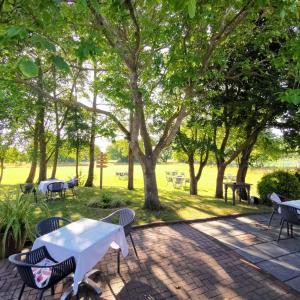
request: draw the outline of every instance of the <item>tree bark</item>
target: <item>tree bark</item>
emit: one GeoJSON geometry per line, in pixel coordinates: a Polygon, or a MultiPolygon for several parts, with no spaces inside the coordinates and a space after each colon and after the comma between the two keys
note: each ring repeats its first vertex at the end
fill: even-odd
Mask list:
{"type": "Polygon", "coordinates": [[[35,177],[37,165],[38,163],[38,151],[39,139],[38,134],[39,128],[38,123],[38,119],[37,119],[35,124],[33,140],[33,147],[32,154],[31,165],[30,170],[28,176],[26,180],[26,183],[33,183],[35,177]]]}
{"type": "Polygon", "coordinates": [[[3,178],[4,166],[4,158],[2,158],[4,157],[0,158],[0,185],[1,183],[3,178]]]}
{"type": "Polygon", "coordinates": [[[152,210],[159,210],[161,207],[159,199],[157,185],[155,167],[156,167],[156,163],[150,158],[145,158],[144,162],[142,164],[143,175],[144,181],[144,208],[152,210]]]}
{"type": "Polygon", "coordinates": [[[46,148],[45,127],[44,123],[45,115],[45,104],[43,96],[43,74],[41,66],[41,63],[39,59],[37,59],[37,64],[39,69],[38,74],[38,84],[40,92],[38,92],[38,104],[39,110],[37,115],[38,121],[38,125],[39,147],[39,173],[38,182],[45,180],[46,180],[47,176],[47,163],[46,148]]]}
{"type": "Polygon", "coordinates": [[[56,126],[56,137],[54,153],[53,158],[53,165],[52,169],[51,178],[55,178],[56,176],[57,165],[58,161],[59,149],[61,141],[61,136],[60,131],[59,120],[57,103],[55,103],[55,108],[56,126]]]}
{"type": "Polygon", "coordinates": [[[222,163],[217,165],[218,170],[217,172],[216,189],[215,197],[218,198],[223,198],[223,185],[224,175],[226,167],[226,165],[222,163]]]}
{"type": "Polygon", "coordinates": [[[79,147],[77,144],[76,151],[76,177],[78,180],[79,176],[79,169],[78,171],[79,167],[79,147]]]}
{"type": "Polygon", "coordinates": [[[188,160],[189,167],[190,183],[190,195],[197,195],[198,193],[197,184],[198,186],[198,181],[195,175],[194,160],[194,159],[193,155],[189,155],[188,160]]]}
{"type": "MultiPolygon", "coordinates": [[[[134,188],[134,155],[132,150],[129,144],[128,145],[128,186],[128,190],[133,190],[134,188]]],[[[130,121],[129,119],[130,127],[130,132],[132,132],[133,114],[131,110],[130,115],[130,121]]]]}
{"type": "MultiPolygon", "coordinates": [[[[91,187],[93,186],[94,174],[95,154],[95,147],[96,127],[96,113],[94,112],[92,113],[91,122],[91,133],[90,137],[89,156],[89,164],[88,175],[87,179],[85,183],[85,187],[91,187]]],[[[93,108],[96,109],[97,101],[97,93],[96,88],[94,85],[93,100],[93,108]]],[[[98,64],[94,63],[94,83],[95,83],[97,76],[97,65],[98,64]]]]}

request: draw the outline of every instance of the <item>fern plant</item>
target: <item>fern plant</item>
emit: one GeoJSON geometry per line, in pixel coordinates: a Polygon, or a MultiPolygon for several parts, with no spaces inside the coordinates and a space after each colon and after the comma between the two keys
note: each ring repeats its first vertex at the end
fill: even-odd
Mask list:
{"type": "MultiPolygon", "coordinates": [[[[3,257],[7,255],[8,249],[14,249],[11,251],[20,251],[24,246],[26,240],[29,239],[33,240],[35,236],[32,229],[34,226],[34,214],[37,208],[37,204],[32,201],[30,195],[24,195],[14,194],[10,193],[5,195],[4,199],[0,203],[0,231],[2,239],[1,242],[1,256],[3,257]]],[[[45,203],[41,201],[38,205],[43,211],[47,211],[47,207],[45,203]]]]}

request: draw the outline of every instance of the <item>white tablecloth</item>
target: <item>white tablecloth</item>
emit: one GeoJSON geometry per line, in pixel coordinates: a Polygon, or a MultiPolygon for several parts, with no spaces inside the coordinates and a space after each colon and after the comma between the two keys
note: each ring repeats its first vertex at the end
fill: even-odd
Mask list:
{"type": "Polygon", "coordinates": [[[54,259],[60,262],[72,256],[74,256],[76,263],[76,268],[74,276],[74,280],[73,289],[75,295],[78,289],[78,285],[83,279],[85,274],[93,268],[98,263],[108,250],[111,245],[114,249],[116,244],[120,247],[123,256],[127,256],[128,252],[128,246],[123,228],[122,226],[89,219],[81,219],[81,220],[71,223],[59,229],[36,239],[33,245],[33,250],[45,245],[49,253],[54,259]]]}
{"type": "Polygon", "coordinates": [[[280,203],[283,205],[291,206],[296,208],[298,209],[298,213],[300,213],[300,200],[290,200],[292,201],[287,201],[280,203]]]}
{"type": "Polygon", "coordinates": [[[64,184],[64,189],[67,189],[68,188],[68,184],[62,180],[59,180],[53,179],[51,180],[41,181],[38,187],[38,190],[43,193],[46,193],[47,191],[47,187],[50,183],[57,182],[63,182],[64,184]]]}

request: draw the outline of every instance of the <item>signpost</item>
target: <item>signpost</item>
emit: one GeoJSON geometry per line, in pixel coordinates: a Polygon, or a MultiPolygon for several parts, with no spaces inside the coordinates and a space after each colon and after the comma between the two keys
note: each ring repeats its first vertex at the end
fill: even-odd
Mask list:
{"type": "Polygon", "coordinates": [[[97,157],[96,166],[98,168],[100,168],[100,190],[102,190],[103,174],[103,168],[106,168],[107,166],[107,155],[105,153],[101,152],[100,153],[97,157]]]}

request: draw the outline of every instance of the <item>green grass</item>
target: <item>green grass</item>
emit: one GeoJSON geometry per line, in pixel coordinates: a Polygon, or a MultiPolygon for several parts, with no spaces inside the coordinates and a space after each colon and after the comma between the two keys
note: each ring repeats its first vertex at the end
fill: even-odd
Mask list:
{"type": "MultiPolygon", "coordinates": [[[[151,212],[143,209],[143,185],[142,174],[140,166],[136,166],[135,171],[135,191],[129,191],[126,189],[127,181],[118,179],[115,175],[115,171],[126,171],[127,166],[118,164],[109,164],[109,167],[104,170],[104,187],[103,192],[110,194],[113,199],[130,200],[130,207],[136,211],[137,215],[137,224],[152,222],[158,220],[178,220],[200,218],[240,213],[257,212],[269,211],[269,208],[261,205],[257,206],[250,206],[244,203],[233,206],[229,203],[225,205],[224,200],[213,198],[214,192],[216,176],[216,171],[215,167],[207,167],[205,170],[199,183],[199,196],[190,196],[187,190],[174,189],[172,185],[167,183],[165,177],[165,171],[177,170],[185,172],[188,176],[188,166],[185,164],[175,164],[169,163],[157,165],[157,179],[159,190],[160,199],[164,209],[157,212],[151,212]]],[[[98,219],[110,213],[112,209],[89,208],[86,204],[92,199],[98,199],[101,195],[99,188],[99,170],[96,169],[95,188],[78,188],[78,198],[74,199],[69,194],[65,201],[55,200],[48,202],[49,212],[50,215],[64,216],[73,220],[76,220],[82,217],[86,217],[98,219]]],[[[29,168],[24,167],[7,167],[5,171],[3,184],[0,189],[2,198],[5,191],[16,189],[16,185],[25,181],[29,168]]],[[[264,173],[264,171],[259,169],[250,169],[246,182],[253,183],[252,194],[256,195],[256,184],[264,173]]],[[[73,176],[75,170],[73,166],[59,166],[56,178],[68,180],[71,176],[73,176]]],[[[81,166],[80,169],[84,179],[87,173],[87,166],[81,166]]],[[[36,221],[43,217],[40,210],[36,208],[36,221]]],[[[236,174],[236,169],[232,168],[228,168],[227,174],[236,174]]],[[[41,193],[38,198],[42,199],[44,197],[41,193]]]]}

